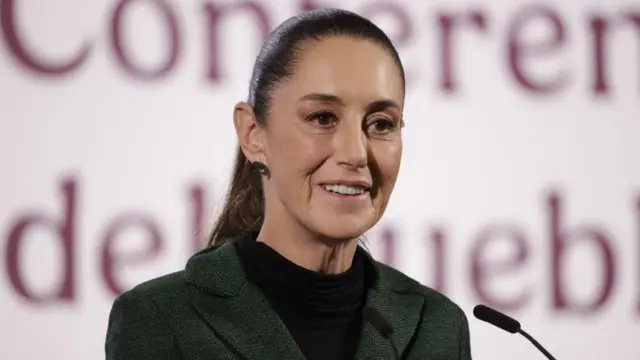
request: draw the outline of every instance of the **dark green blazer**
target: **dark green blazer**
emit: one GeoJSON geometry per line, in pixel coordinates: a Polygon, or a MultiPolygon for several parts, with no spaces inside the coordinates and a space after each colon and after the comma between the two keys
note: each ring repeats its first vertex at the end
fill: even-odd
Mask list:
{"type": "MultiPolygon", "coordinates": [[[[117,298],[111,310],[105,344],[106,360],[166,360],[170,359],[201,360],[251,359],[264,360],[304,360],[303,356],[286,327],[257,288],[248,281],[235,246],[230,241],[204,250],[190,258],[184,271],[171,274],[141,284],[117,298]]],[[[378,277],[367,295],[367,303],[377,308],[394,328],[393,336],[402,359],[439,360],[471,360],[467,318],[460,308],[443,295],[422,285],[399,272],[368,257],[368,261],[375,265],[378,277]]],[[[383,338],[367,323],[363,328],[356,359],[393,360],[393,352],[388,340],[383,338]]]]}

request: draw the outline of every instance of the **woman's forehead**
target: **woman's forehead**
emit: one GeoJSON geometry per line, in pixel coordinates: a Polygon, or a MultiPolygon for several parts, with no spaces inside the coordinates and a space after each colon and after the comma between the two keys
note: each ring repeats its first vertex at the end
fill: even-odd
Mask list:
{"type": "Polygon", "coordinates": [[[368,40],[345,37],[333,37],[318,41],[312,41],[302,47],[291,78],[283,85],[283,90],[287,93],[287,97],[303,97],[308,94],[315,93],[335,95],[346,101],[370,101],[382,99],[388,99],[401,104],[404,97],[403,79],[400,70],[393,57],[381,46],[368,40]]]}

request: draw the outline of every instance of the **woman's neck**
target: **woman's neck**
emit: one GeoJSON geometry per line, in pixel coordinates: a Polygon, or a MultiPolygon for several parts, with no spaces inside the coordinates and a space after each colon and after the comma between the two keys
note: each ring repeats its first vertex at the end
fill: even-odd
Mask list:
{"type": "Polygon", "coordinates": [[[357,238],[345,241],[332,241],[313,234],[298,224],[292,224],[287,221],[278,221],[274,224],[273,218],[266,217],[256,241],[263,242],[288,260],[300,266],[313,271],[330,274],[338,274],[347,271],[351,266],[357,246],[357,238]]]}

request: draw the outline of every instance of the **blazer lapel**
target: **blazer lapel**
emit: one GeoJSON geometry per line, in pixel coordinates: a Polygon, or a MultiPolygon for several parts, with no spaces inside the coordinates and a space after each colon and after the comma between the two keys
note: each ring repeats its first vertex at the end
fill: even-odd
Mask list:
{"type": "MultiPolygon", "coordinates": [[[[381,314],[393,327],[393,339],[402,360],[416,332],[422,317],[425,304],[424,297],[410,292],[410,288],[404,279],[385,278],[385,274],[381,272],[379,266],[383,266],[371,259],[371,263],[375,265],[377,277],[367,296],[367,305],[376,308],[381,314]]],[[[394,355],[389,340],[385,339],[373,328],[371,324],[364,323],[356,358],[358,360],[372,360],[377,359],[384,360],[393,359],[394,355]]]]}
{"type": "MultiPolygon", "coordinates": [[[[191,257],[185,269],[186,279],[198,289],[193,295],[192,306],[221,341],[237,356],[247,359],[282,360],[303,360],[304,356],[287,329],[260,291],[248,281],[235,246],[229,241],[215,247],[203,250],[191,257]]],[[[423,296],[411,293],[411,287],[403,277],[396,278],[392,272],[380,270],[384,265],[379,264],[367,255],[370,268],[375,278],[367,296],[367,305],[375,307],[394,328],[393,338],[402,359],[408,348],[420,322],[425,305],[423,296]]],[[[382,338],[370,324],[364,324],[357,351],[356,360],[393,359],[392,349],[387,339],[382,338]]]]}
{"type": "Polygon", "coordinates": [[[192,304],[196,311],[212,330],[230,349],[237,356],[247,359],[302,360],[304,357],[288,330],[259,290],[248,281],[233,243],[226,243],[215,248],[207,249],[193,256],[188,262],[186,272],[188,280],[201,290],[194,294],[192,304]]]}

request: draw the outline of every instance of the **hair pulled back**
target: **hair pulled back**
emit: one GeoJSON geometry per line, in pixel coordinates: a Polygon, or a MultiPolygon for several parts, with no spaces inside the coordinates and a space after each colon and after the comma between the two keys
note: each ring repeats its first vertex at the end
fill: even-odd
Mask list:
{"type": "MultiPolygon", "coordinates": [[[[256,59],[252,74],[247,102],[252,107],[258,123],[265,124],[268,117],[271,93],[278,84],[291,77],[295,69],[295,62],[305,42],[316,41],[336,36],[344,36],[371,41],[379,45],[389,53],[397,64],[404,84],[405,79],[404,70],[397,51],[385,33],[368,19],[349,11],[340,9],[323,9],[301,13],[288,19],[271,32],[261,49],[256,59]]],[[[257,168],[247,160],[242,150],[238,146],[230,187],[222,210],[209,237],[208,245],[214,245],[230,238],[249,232],[257,232],[261,228],[265,212],[262,178],[257,168]]]]}

